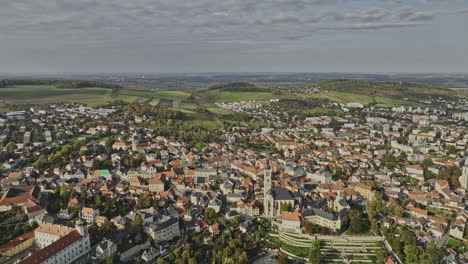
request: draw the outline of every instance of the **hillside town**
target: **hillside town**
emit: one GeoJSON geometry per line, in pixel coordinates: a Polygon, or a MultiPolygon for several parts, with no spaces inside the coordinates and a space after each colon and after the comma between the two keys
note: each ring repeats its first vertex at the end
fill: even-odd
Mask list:
{"type": "Polygon", "coordinates": [[[177,118],[156,107],[149,112],[138,111],[141,105],[111,104],[102,108],[87,107],[79,104],[50,104],[0,114],[0,263],[252,263],[273,256],[277,263],[468,263],[467,199],[468,177],[468,105],[442,108],[430,108],[407,106],[386,108],[358,103],[326,103],[323,108],[333,108],[333,112],[317,113],[307,116],[286,111],[277,99],[268,100],[221,103],[217,106],[242,115],[262,125],[257,127],[245,125],[217,129],[212,141],[200,143],[171,135],[166,131],[177,118]],[[349,245],[361,248],[353,251],[349,245]]]}

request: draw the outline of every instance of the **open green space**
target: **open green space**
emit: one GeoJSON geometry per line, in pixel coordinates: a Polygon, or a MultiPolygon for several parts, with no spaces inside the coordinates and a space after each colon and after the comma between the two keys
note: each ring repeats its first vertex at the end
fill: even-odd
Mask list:
{"type": "Polygon", "coordinates": [[[450,238],[447,242],[446,246],[447,248],[451,248],[456,250],[460,253],[464,253],[466,251],[464,246],[464,242],[459,240],[451,239],[450,238]]]}
{"type": "Polygon", "coordinates": [[[381,107],[412,106],[431,107],[420,100],[448,99],[458,97],[466,97],[466,90],[454,90],[436,87],[429,85],[405,83],[371,82],[348,80],[336,80],[300,85],[301,89],[290,92],[282,88],[269,88],[243,82],[218,84],[206,88],[192,91],[162,90],[149,88],[127,87],[121,87],[116,85],[95,82],[77,81],[18,80],[0,80],[0,100],[10,103],[28,103],[39,104],[65,102],[76,102],[96,106],[112,102],[114,100],[121,100],[125,102],[139,102],[173,108],[192,115],[190,118],[201,118],[201,114],[196,111],[198,106],[206,107],[207,111],[216,116],[226,116],[233,115],[232,111],[216,107],[213,103],[224,102],[231,102],[269,100],[273,98],[290,100],[307,98],[312,99],[316,98],[326,99],[341,103],[357,102],[364,104],[374,104],[381,107]],[[303,89],[318,89],[326,92],[318,93],[302,93],[303,89]]]}
{"type": "Polygon", "coordinates": [[[267,100],[273,98],[273,94],[270,92],[243,92],[227,91],[223,91],[213,90],[202,94],[201,96],[205,101],[209,103],[224,102],[233,102],[246,101],[267,100]]]}
{"type": "Polygon", "coordinates": [[[57,88],[53,85],[13,85],[0,88],[0,100],[12,103],[20,103],[43,104],[49,103],[72,102],[76,102],[88,104],[93,106],[107,103],[112,101],[111,92],[110,88],[101,88],[97,87],[87,88],[57,88]]]}
{"type": "Polygon", "coordinates": [[[442,218],[448,221],[454,217],[455,213],[452,211],[439,208],[431,207],[433,206],[429,206],[425,209],[432,215],[439,218],[442,218]]]}
{"type": "Polygon", "coordinates": [[[145,89],[139,90],[121,88],[118,93],[119,95],[134,96],[152,98],[164,99],[173,100],[183,100],[187,99],[190,95],[189,93],[181,91],[165,91],[149,90],[151,89],[143,90],[145,89]]]}

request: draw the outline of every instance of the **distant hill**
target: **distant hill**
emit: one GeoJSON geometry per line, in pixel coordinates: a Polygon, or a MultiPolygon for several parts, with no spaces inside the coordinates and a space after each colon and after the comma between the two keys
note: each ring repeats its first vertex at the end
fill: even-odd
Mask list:
{"type": "Polygon", "coordinates": [[[43,80],[21,79],[4,79],[0,81],[0,87],[8,87],[18,85],[52,85],[59,89],[66,88],[66,89],[75,88],[88,88],[92,87],[107,88],[113,89],[122,87],[119,85],[107,83],[93,81],[73,80],[43,80]]]}
{"type": "Polygon", "coordinates": [[[451,97],[454,95],[453,91],[447,89],[425,84],[406,83],[396,82],[372,82],[352,80],[335,80],[331,81],[325,81],[303,85],[306,87],[313,88],[317,88],[323,91],[345,93],[350,93],[371,96],[377,96],[393,98],[404,98],[421,99],[429,97],[451,97]]]}

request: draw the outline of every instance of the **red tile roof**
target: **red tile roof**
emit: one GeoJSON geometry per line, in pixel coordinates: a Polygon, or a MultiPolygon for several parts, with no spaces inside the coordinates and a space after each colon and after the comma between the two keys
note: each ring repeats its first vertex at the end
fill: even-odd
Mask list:
{"type": "Polygon", "coordinates": [[[82,238],[81,234],[78,231],[74,230],[58,240],[54,242],[48,246],[42,249],[30,256],[19,262],[19,264],[36,264],[41,263],[45,261],[51,257],[82,238]]]}
{"type": "Polygon", "coordinates": [[[32,231],[22,235],[15,238],[9,242],[0,246],[0,252],[2,253],[11,249],[34,237],[34,231],[32,231]]]}
{"type": "Polygon", "coordinates": [[[4,194],[0,200],[0,206],[5,205],[11,205],[15,204],[24,203],[29,200],[36,201],[39,196],[40,191],[39,187],[35,186],[25,186],[21,187],[17,187],[8,189],[4,194]]]}

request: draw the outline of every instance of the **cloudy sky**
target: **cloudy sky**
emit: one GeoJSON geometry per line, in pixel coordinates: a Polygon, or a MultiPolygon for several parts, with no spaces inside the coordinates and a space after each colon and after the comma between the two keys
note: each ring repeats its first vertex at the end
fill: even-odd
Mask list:
{"type": "Polygon", "coordinates": [[[11,73],[40,72],[262,72],[456,72],[468,72],[468,0],[60,0],[5,0],[0,9],[0,72],[11,73]]]}

